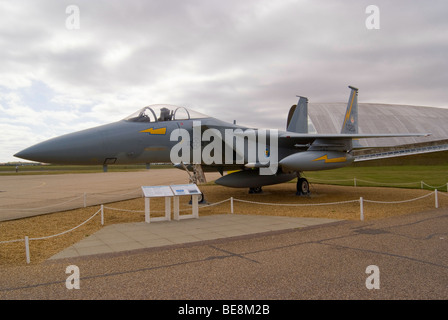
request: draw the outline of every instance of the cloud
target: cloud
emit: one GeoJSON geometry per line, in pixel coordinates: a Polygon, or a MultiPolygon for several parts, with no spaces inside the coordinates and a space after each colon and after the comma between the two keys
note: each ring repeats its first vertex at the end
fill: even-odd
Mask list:
{"type": "MultiPolygon", "coordinates": [[[[38,131],[41,139],[82,129],[87,125],[100,124],[118,120],[149,104],[165,103],[191,106],[206,114],[252,126],[283,128],[289,107],[296,102],[296,94],[307,96],[311,102],[346,102],[348,92],[347,85],[360,87],[359,102],[398,103],[417,105],[447,106],[447,78],[448,28],[446,19],[447,9],[444,1],[432,1],[430,5],[417,1],[376,1],[380,14],[380,30],[368,30],[365,26],[367,1],[275,1],[259,0],[237,1],[174,0],[162,1],[132,0],[125,3],[117,0],[76,1],[80,14],[80,29],[66,29],[67,7],[73,2],[45,0],[35,1],[0,2],[0,46],[0,91],[2,95],[0,125],[20,142],[17,152],[35,142],[29,133],[38,131]],[[38,120],[30,124],[27,114],[38,120]]],[[[9,151],[0,157],[0,162],[14,159],[9,151]]],[[[7,140],[3,140],[1,148],[11,150],[7,140]]]]}

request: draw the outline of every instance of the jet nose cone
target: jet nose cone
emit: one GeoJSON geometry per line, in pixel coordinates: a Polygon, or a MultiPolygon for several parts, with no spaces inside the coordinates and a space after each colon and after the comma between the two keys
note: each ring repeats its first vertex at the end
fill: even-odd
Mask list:
{"type": "Polygon", "coordinates": [[[32,153],[30,154],[30,152],[27,150],[30,148],[27,148],[23,150],[18,152],[19,153],[14,154],[14,157],[20,158],[22,159],[31,160],[30,157],[31,154],[32,157],[32,153]]]}
{"type": "Polygon", "coordinates": [[[58,145],[53,143],[51,139],[37,144],[18,152],[14,156],[19,158],[39,162],[52,163],[56,154],[60,153],[58,149],[60,149],[58,145]]]}
{"type": "Polygon", "coordinates": [[[103,131],[97,129],[93,130],[89,129],[54,138],[37,144],[23,150],[15,154],[15,156],[24,159],[39,162],[57,164],[101,164],[104,160],[104,146],[103,131]]]}
{"type": "Polygon", "coordinates": [[[48,140],[37,144],[20,151],[13,156],[27,160],[38,162],[49,163],[53,163],[56,155],[60,153],[59,150],[59,146],[53,143],[52,144],[52,140],[48,140]]]}

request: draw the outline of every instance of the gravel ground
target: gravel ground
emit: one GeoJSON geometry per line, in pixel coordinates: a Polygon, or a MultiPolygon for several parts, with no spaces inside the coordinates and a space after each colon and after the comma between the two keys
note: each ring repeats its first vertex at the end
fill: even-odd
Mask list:
{"type": "MultiPolygon", "coordinates": [[[[207,202],[213,203],[234,197],[236,199],[257,202],[280,204],[298,204],[302,206],[261,205],[252,203],[234,202],[234,212],[241,214],[274,215],[300,217],[318,217],[335,219],[352,220],[356,221],[360,219],[360,202],[353,202],[344,204],[316,205],[317,204],[356,200],[362,197],[366,200],[381,201],[403,201],[429,195],[419,200],[394,204],[383,204],[364,202],[364,209],[365,221],[369,221],[434,209],[434,195],[430,195],[431,191],[389,188],[349,187],[318,185],[312,185],[312,194],[308,197],[295,197],[295,184],[287,183],[263,188],[263,194],[248,194],[246,189],[235,189],[212,185],[200,186],[205,195],[207,202]]],[[[83,222],[99,210],[100,206],[90,207],[4,222],[0,222],[0,241],[22,239],[26,236],[33,238],[43,237],[60,233],[69,230],[83,222]]],[[[45,240],[31,241],[32,258],[32,264],[39,264],[55,254],[95,232],[101,228],[99,214],[78,229],[63,235],[45,240]]],[[[144,221],[144,198],[132,199],[106,205],[109,207],[135,211],[137,212],[118,211],[106,209],[105,214],[105,224],[132,222],[139,222],[144,221]]],[[[24,252],[24,241],[12,243],[0,244],[0,266],[17,265],[23,265],[25,261],[24,252]]],[[[209,207],[204,207],[199,210],[200,215],[230,213],[230,200],[220,205],[209,207]]],[[[164,211],[164,199],[152,199],[151,204],[151,210],[158,211],[164,211]]],[[[448,196],[444,193],[439,195],[439,207],[448,207],[448,196]]],[[[188,197],[181,197],[181,208],[190,208],[188,204],[188,197]]]]}
{"type": "MultiPolygon", "coordinates": [[[[233,239],[218,240],[168,248],[134,251],[121,254],[96,256],[42,263],[28,266],[8,266],[0,269],[0,299],[176,299],[185,300],[206,299],[369,299],[431,299],[446,300],[448,296],[448,213],[446,209],[429,211],[361,222],[353,220],[326,225],[233,239]],[[65,273],[67,265],[77,265],[80,273],[80,289],[67,289],[66,282],[69,275],[65,273]],[[377,266],[377,279],[378,289],[368,289],[366,283],[370,273],[365,272],[370,265],[377,266]]],[[[179,301],[163,310],[165,316],[175,315],[180,305],[184,305],[186,301],[179,301]]],[[[271,305],[271,315],[275,315],[275,308],[271,305]]]]}

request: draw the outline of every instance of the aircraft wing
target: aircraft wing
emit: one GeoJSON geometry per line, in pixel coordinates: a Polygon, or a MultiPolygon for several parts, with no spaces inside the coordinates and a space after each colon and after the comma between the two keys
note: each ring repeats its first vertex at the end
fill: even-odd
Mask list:
{"type": "Polygon", "coordinates": [[[290,132],[286,132],[279,135],[279,145],[283,141],[292,141],[297,140],[297,143],[293,146],[312,150],[328,148],[345,150],[362,149],[366,147],[359,144],[357,140],[361,139],[378,138],[407,137],[422,137],[429,136],[431,133],[407,133],[399,134],[401,133],[391,134],[357,134],[359,133],[349,134],[345,133],[339,134],[303,134],[290,132]]]}
{"type": "Polygon", "coordinates": [[[304,139],[314,140],[319,139],[352,139],[375,138],[399,137],[423,137],[431,135],[430,133],[405,133],[399,134],[401,133],[391,134],[304,134],[289,132],[285,132],[287,133],[280,134],[279,137],[280,138],[304,139]]]}
{"type": "MultiPolygon", "coordinates": [[[[314,147],[326,148],[331,147],[340,147],[343,145],[338,145],[336,141],[340,139],[352,139],[375,138],[402,137],[423,137],[430,136],[430,133],[417,133],[395,134],[328,134],[330,135],[320,134],[309,135],[307,134],[299,134],[291,132],[286,132],[279,137],[282,139],[296,139],[303,142],[303,139],[308,139],[316,141],[305,146],[314,147]]],[[[440,145],[405,148],[400,148],[396,150],[392,150],[376,152],[371,152],[367,154],[356,155],[354,160],[355,162],[366,161],[397,157],[421,154],[434,152],[447,151],[448,149],[448,145],[440,145]]],[[[353,149],[383,149],[381,148],[359,146],[353,146],[353,149]]],[[[298,145],[303,147],[306,145],[298,145]]]]}
{"type": "MultiPolygon", "coordinates": [[[[414,155],[435,152],[448,151],[448,144],[444,144],[442,145],[438,145],[417,147],[405,148],[396,150],[392,150],[367,153],[369,154],[356,155],[354,161],[356,162],[373,160],[389,158],[404,156],[414,155]]],[[[376,149],[374,148],[366,148],[369,149],[376,149]]]]}

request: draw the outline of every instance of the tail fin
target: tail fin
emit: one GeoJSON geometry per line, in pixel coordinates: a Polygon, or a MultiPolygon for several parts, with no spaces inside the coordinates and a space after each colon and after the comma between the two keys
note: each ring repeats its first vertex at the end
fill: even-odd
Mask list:
{"type": "Polygon", "coordinates": [[[305,97],[299,97],[298,103],[290,108],[287,120],[287,131],[298,133],[308,133],[308,99],[305,97]]]}
{"type": "Polygon", "coordinates": [[[351,90],[350,96],[348,101],[346,113],[344,119],[343,126],[342,124],[341,134],[358,134],[358,104],[357,102],[358,88],[350,86],[349,87],[351,90]]]}

